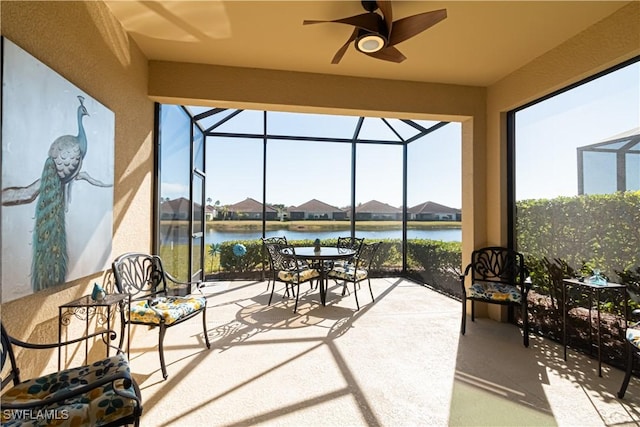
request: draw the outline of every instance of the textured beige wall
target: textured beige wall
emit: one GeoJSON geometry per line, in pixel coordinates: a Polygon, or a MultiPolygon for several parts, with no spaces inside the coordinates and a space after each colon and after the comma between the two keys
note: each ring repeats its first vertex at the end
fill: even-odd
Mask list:
{"type": "MultiPolygon", "coordinates": [[[[113,228],[112,256],[128,250],[151,250],[153,181],[153,126],[154,114],[153,103],[147,96],[147,60],[129,39],[102,2],[62,2],[2,1],[1,6],[1,33],[5,36],[86,92],[115,113],[114,223],[113,228]]],[[[94,281],[102,281],[103,274],[99,273],[52,289],[46,290],[2,305],[2,322],[13,336],[33,342],[49,342],[57,340],[58,305],[89,293],[94,281]]],[[[32,374],[55,366],[54,353],[44,354],[40,356],[21,360],[27,379],[32,374]]]]}

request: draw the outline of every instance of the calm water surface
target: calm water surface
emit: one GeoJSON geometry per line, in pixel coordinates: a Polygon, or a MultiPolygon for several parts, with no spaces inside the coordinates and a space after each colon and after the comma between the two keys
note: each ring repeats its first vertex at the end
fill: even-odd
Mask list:
{"type": "MultiPolygon", "coordinates": [[[[266,232],[266,237],[284,236],[289,240],[320,239],[321,241],[327,239],[335,239],[340,236],[349,236],[349,230],[325,231],[294,231],[286,229],[281,230],[270,230],[266,232]]],[[[442,229],[414,230],[411,229],[407,231],[408,239],[425,239],[447,241],[461,241],[461,228],[444,228],[442,229]]],[[[243,231],[239,232],[223,232],[210,229],[206,231],[206,244],[217,243],[232,240],[247,240],[258,239],[262,236],[260,231],[250,232],[243,231]]],[[[367,240],[390,239],[402,239],[402,230],[377,230],[375,231],[357,231],[355,236],[364,238],[367,240]]]]}

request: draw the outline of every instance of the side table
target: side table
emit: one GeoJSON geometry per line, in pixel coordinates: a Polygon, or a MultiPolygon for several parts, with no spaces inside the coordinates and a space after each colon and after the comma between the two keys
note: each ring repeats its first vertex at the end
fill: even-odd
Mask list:
{"type": "Polygon", "coordinates": [[[589,294],[589,302],[590,352],[592,347],[591,336],[592,325],[591,314],[593,296],[595,293],[596,302],[597,326],[596,324],[597,338],[598,376],[602,378],[601,355],[601,336],[600,325],[601,321],[600,312],[600,292],[617,291],[621,292],[624,303],[624,314],[625,330],[627,326],[627,286],[616,283],[609,283],[602,285],[589,283],[575,279],[563,279],[563,286],[562,291],[564,308],[563,313],[563,336],[564,360],[567,360],[567,305],[567,287],[576,286],[585,288],[589,294]]]}
{"type": "MultiPolygon", "coordinates": [[[[120,312],[121,328],[121,336],[125,331],[125,320],[124,316],[125,310],[130,306],[130,294],[107,294],[104,299],[97,301],[92,299],[90,295],[86,295],[75,300],[59,306],[59,317],[58,340],[62,342],[62,327],[70,324],[72,316],[85,321],[85,335],[89,335],[89,325],[90,319],[95,318],[98,326],[106,325],[107,330],[111,329],[112,308],[120,312]]],[[[106,354],[109,358],[109,353],[111,341],[111,336],[107,333],[106,350],[106,354]]],[[[130,337],[130,326],[127,322],[127,352],[129,351],[130,337]]],[[[61,370],[61,348],[58,348],[58,370],[61,370]]],[[[85,364],[87,364],[88,352],[88,339],[85,342],[85,364]]],[[[119,343],[123,342],[122,335],[119,343]]]]}

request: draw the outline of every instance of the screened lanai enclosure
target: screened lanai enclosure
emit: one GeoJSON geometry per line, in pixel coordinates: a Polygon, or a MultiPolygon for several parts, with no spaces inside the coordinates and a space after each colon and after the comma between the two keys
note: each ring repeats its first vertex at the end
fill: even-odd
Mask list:
{"type": "Polygon", "coordinates": [[[161,254],[167,269],[180,279],[255,279],[263,277],[268,261],[262,247],[261,237],[284,236],[295,244],[310,244],[317,238],[325,245],[335,245],[338,236],[358,236],[369,242],[383,242],[374,262],[374,275],[410,275],[423,282],[431,282],[458,294],[461,236],[461,125],[457,123],[431,121],[164,105],[158,107],[159,126],[157,252],[161,254]]]}
{"type": "MultiPolygon", "coordinates": [[[[420,120],[311,114],[167,105],[158,106],[157,157],[158,167],[155,251],[161,255],[169,272],[184,280],[190,278],[211,280],[262,279],[267,263],[260,237],[285,236],[296,245],[309,245],[317,238],[325,245],[335,245],[338,236],[354,236],[384,243],[373,264],[373,275],[406,276],[456,298],[461,294],[459,275],[461,267],[461,124],[420,120]]],[[[573,348],[594,354],[594,297],[576,288],[563,295],[563,278],[589,276],[597,269],[610,281],[625,285],[628,312],[624,312],[625,299],[614,293],[601,298],[603,362],[624,366],[624,327],[632,309],[640,307],[640,172],[637,130],[640,126],[640,63],[635,59],[508,113],[507,170],[507,245],[524,254],[531,281],[528,316],[531,332],[562,341],[565,314],[573,348]]],[[[517,314],[511,321],[522,323],[517,314]]]]}

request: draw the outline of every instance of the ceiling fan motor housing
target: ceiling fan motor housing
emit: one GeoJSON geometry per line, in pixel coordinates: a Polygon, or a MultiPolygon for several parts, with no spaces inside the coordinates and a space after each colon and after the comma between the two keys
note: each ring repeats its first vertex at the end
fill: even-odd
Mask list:
{"type": "MultiPolygon", "coordinates": [[[[377,31],[370,31],[369,29],[359,28],[357,36],[355,40],[355,46],[357,50],[366,53],[371,53],[380,51],[387,45],[388,41],[387,27],[384,21],[384,18],[378,14],[370,11],[377,19],[377,31]]],[[[369,3],[377,4],[374,2],[368,2],[369,3]]],[[[363,1],[363,5],[367,2],[363,1]]]]}
{"type": "Polygon", "coordinates": [[[356,37],[355,43],[356,49],[362,52],[366,53],[370,53],[379,51],[385,47],[388,41],[388,39],[382,34],[359,29],[357,39],[356,37]]]}

